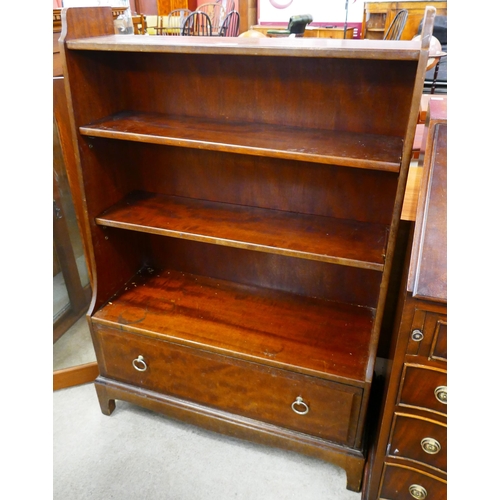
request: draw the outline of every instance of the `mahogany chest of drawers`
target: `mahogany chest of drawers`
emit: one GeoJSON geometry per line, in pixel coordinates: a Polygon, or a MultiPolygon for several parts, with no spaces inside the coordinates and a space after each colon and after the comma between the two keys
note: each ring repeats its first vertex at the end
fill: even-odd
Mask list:
{"type": "Polygon", "coordinates": [[[386,384],[381,418],[376,439],[367,468],[363,490],[363,500],[446,499],[447,457],[447,294],[446,225],[447,137],[446,100],[430,100],[425,132],[426,142],[425,153],[420,162],[423,172],[412,242],[408,253],[406,278],[403,283],[391,352],[389,376],[386,384]]]}

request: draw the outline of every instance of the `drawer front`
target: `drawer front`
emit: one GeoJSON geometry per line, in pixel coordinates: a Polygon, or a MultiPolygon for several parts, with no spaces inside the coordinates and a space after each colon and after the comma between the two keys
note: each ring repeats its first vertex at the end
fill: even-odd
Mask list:
{"type": "Polygon", "coordinates": [[[447,375],[445,370],[431,369],[433,368],[405,364],[403,370],[401,386],[397,404],[403,406],[427,410],[443,415],[447,415],[447,375]]]}
{"type": "Polygon", "coordinates": [[[390,447],[388,451],[388,455],[413,460],[430,466],[446,472],[447,468],[447,427],[439,422],[407,415],[396,414],[393,423],[392,435],[390,441],[390,447]]]}
{"type": "Polygon", "coordinates": [[[350,446],[354,443],[362,392],[359,388],[344,385],[232,358],[100,326],[94,324],[93,328],[99,343],[101,357],[101,366],[105,371],[104,376],[140,387],[205,405],[242,416],[273,424],[350,446]]]}
{"type": "Polygon", "coordinates": [[[429,357],[430,359],[447,361],[447,322],[439,320],[436,324],[436,327],[430,352],[429,357]]]}
{"type": "Polygon", "coordinates": [[[385,464],[382,480],[379,498],[386,500],[410,500],[414,499],[441,500],[446,500],[447,496],[447,486],[445,481],[441,480],[437,477],[422,473],[417,470],[392,464],[385,464]]]}
{"type": "Polygon", "coordinates": [[[447,315],[423,310],[416,308],[412,323],[410,335],[407,348],[407,354],[414,355],[425,356],[432,360],[447,361],[447,315]]]}

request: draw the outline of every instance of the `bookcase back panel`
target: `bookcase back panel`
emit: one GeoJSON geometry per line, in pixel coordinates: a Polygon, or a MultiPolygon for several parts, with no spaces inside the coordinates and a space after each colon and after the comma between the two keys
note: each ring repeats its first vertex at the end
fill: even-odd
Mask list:
{"type": "Polygon", "coordinates": [[[151,265],[163,269],[170,268],[180,271],[233,281],[240,283],[285,291],[311,297],[322,297],[331,300],[370,307],[375,307],[377,303],[382,273],[375,271],[342,266],[278,255],[184,240],[150,235],[151,265]]]}
{"type": "Polygon", "coordinates": [[[267,253],[209,244],[113,228],[93,226],[93,235],[97,282],[97,295],[96,308],[111,299],[112,295],[126,284],[141,268],[168,269],[250,285],[279,290],[309,297],[321,297],[330,300],[373,308],[377,305],[382,273],[376,271],[343,266],[267,253]]]}
{"type": "Polygon", "coordinates": [[[144,145],[140,153],[143,157],[141,180],[144,190],[149,191],[230,203],[363,221],[390,224],[397,183],[397,175],[393,173],[370,171],[354,171],[354,169],[313,163],[288,161],[273,158],[242,155],[192,149],[168,148],[144,145]]]}
{"type": "Polygon", "coordinates": [[[81,83],[92,82],[92,88],[85,87],[80,90],[90,92],[86,110],[81,108],[81,125],[118,111],[129,110],[205,118],[221,121],[273,124],[363,133],[370,133],[403,137],[407,128],[416,63],[412,61],[269,57],[199,54],[113,53],[102,52],[88,53],[82,51],[74,56],[79,60],[78,69],[82,74],[81,83]],[[113,81],[111,88],[106,82],[113,81]]]}
{"type": "Polygon", "coordinates": [[[93,146],[90,151],[94,161],[88,161],[84,174],[91,198],[92,214],[96,216],[134,189],[154,193],[194,198],[227,203],[383,224],[390,224],[397,185],[397,174],[302,162],[287,161],[273,158],[251,156],[194,149],[132,143],[102,139],[94,139],[87,142],[93,146]]]}

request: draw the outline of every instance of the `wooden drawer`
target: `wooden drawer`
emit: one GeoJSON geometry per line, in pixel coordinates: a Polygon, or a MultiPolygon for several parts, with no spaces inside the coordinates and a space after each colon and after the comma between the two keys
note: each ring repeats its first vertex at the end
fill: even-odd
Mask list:
{"type": "Polygon", "coordinates": [[[415,416],[396,414],[393,422],[393,426],[388,453],[391,456],[413,460],[430,466],[446,472],[447,468],[447,428],[444,424],[431,420],[419,418],[415,416]]]}
{"type": "Polygon", "coordinates": [[[446,482],[434,476],[422,473],[414,469],[402,466],[391,464],[385,464],[383,474],[379,498],[386,500],[411,500],[414,498],[418,499],[439,500],[446,500],[447,496],[447,489],[446,482]],[[413,494],[409,493],[412,488],[413,494]],[[422,492],[425,491],[426,495],[422,492]]]}
{"type": "Polygon", "coordinates": [[[440,370],[435,368],[404,364],[400,390],[397,405],[427,410],[444,415],[448,414],[446,401],[447,395],[447,375],[445,370],[440,370]]]}
{"type": "Polygon", "coordinates": [[[428,311],[416,307],[412,323],[410,335],[407,348],[407,354],[414,355],[425,356],[432,360],[447,361],[447,315],[428,311]]]}
{"type": "Polygon", "coordinates": [[[140,387],[212,407],[235,414],[262,421],[350,446],[354,443],[362,393],[362,389],[236,359],[121,331],[94,324],[93,329],[99,345],[100,369],[103,376],[140,387]],[[136,364],[139,368],[147,366],[144,371],[137,371],[132,362],[142,356],[144,363],[137,360],[136,364]],[[304,414],[297,414],[291,406],[300,397],[306,405],[297,402],[294,406],[297,411],[304,414]]]}

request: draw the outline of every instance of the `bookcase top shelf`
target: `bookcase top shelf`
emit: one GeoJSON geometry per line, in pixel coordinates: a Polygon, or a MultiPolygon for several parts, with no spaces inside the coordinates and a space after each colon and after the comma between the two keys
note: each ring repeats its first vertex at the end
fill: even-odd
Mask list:
{"type": "Polygon", "coordinates": [[[281,158],[359,168],[399,172],[402,152],[403,138],[399,137],[305,128],[246,122],[247,123],[226,122],[204,119],[197,117],[182,117],[156,113],[123,112],[81,127],[80,132],[86,136],[196,148],[211,150],[281,158]]]}
{"type": "Polygon", "coordinates": [[[102,36],[67,40],[67,47],[71,50],[83,50],[129,52],[159,52],[168,53],[223,54],[259,56],[318,57],[400,60],[418,60],[420,56],[421,45],[419,41],[400,41],[396,42],[371,40],[341,40],[321,38],[232,38],[210,37],[178,37],[115,35],[102,36]]]}

